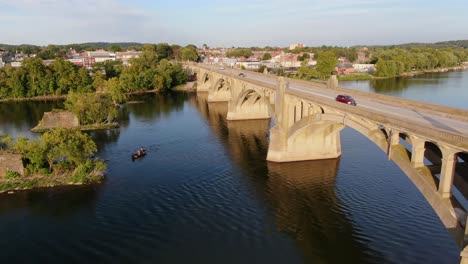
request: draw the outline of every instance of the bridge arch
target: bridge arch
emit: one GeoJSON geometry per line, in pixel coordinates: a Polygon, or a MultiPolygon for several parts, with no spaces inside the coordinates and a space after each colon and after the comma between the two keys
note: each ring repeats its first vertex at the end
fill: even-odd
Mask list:
{"type": "Polygon", "coordinates": [[[221,77],[222,78],[217,78],[216,80],[212,80],[212,85],[210,86],[208,98],[208,102],[216,102],[229,101],[231,98],[231,83],[229,79],[221,77]]]}
{"type": "Polygon", "coordinates": [[[227,120],[235,120],[258,119],[267,119],[273,116],[274,118],[274,110],[271,106],[268,99],[264,95],[264,93],[260,92],[256,88],[248,86],[248,85],[244,83],[240,85],[240,93],[238,93],[238,96],[232,97],[229,102],[228,109],[227,120]]]}

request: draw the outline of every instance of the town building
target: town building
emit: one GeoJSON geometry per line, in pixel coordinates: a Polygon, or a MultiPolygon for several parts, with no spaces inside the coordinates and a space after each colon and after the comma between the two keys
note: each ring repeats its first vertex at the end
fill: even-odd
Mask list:
{"type": "Polygon", "coordinates": [[[130,50],[132,51],[116,52],[115,54],[115,58],[116,60],[120,60],[122,61],[124,65],[128,66],[130,65],[129,61],[133,58],[138,58],[142,53],[143,52],[136,51],[130,50]]]}
{"type": "Polygon", "coordinates": [[[375,64],[353,64],[353,68],[354,68],[356,72],[365,73],[370,73],[374,71],[375,71],[375,64]]]}
{"type": "Polygon", "coordinates": [[[352,64],[348,63],[343,63],[345,64],[337,64],[335,68],[339,76],[340,75],[349,75],[354,73],[355,71],[355,70],[352,64]]]}
{"type": "Polygon", "coordinates": [[[296,44],[292,44],[289,46],[289,50],[293,50],[297,48],[302,48],[305,46],[301,43],[294,43],[296,44]]]}

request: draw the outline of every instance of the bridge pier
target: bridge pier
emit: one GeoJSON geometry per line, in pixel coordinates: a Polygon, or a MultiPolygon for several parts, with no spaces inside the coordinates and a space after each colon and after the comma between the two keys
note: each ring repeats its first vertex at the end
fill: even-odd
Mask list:
{"type": "Polygon", "coordinates": [[[453,182],[455,174],[455,168],[457,161],[457,154],[456,156],[457,151],[455,149],[447,148],[442,147],[442,164],[439,184],[438,191],[442,198],[450,198],[452,194],[452,190],[453,182]]]}
{"type": "Polygon", "coordinates": [[[411,163],[415,169],[416,168],[423,167],[424,165],[425,145],[425,140],[420,138],[415,137],[411,137],[412,150],[411,155],[411,163]]]}
{"type": "Polygon", "coordinates": [[[289,84],[285,82],[284,78],[280,77],[278,80],[278,87],[275,100],[276,125],[270,131],[270,139],[267,160],[275,162],[286,162],[310,160],[314,160],[333,159],[341,156],[341,145],[339,132],[344,126],[340,124],[333,122],[317,120],[318,121],[297,131],[289,131],[289,128],[298,120],[294,120],[294,114],[291,114],[295,106],[295,102],[285,95],[285,92],[288,88],[289,84]]]}

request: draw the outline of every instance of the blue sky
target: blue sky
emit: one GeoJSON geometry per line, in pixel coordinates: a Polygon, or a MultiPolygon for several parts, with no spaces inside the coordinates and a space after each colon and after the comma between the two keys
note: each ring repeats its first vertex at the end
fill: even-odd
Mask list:
{"type": "Polygon", "coordinates": [[[343,46],[381,44],[394,44],[412,42],[434,42],[447,40],[468,39],[468,0],[446,0],[442,1],[424,0],[240,0],[196,1],[166,0],[0,0],[0,43],[13,44],[29,43],[39,45],[105,41],[111,42],[130,41],[149,43],[157,43],[164,42],[181,45],[194,44],[200,46],[205,43],[211,46],[285,46],[299,42],[309,46],[334,45],[343,46]]]}

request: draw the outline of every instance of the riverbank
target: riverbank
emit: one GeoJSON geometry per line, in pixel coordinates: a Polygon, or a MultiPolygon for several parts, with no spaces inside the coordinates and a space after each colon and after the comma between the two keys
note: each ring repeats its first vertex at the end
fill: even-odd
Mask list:
{"type": "MultiPolygon", "coordinates": [[[[44,96],[40,96],[28,98],[10,98],[0,99],[0,104],[1,102],[30,101],[44,101],[65,100],[67,97],[67,95],[48,95],[44,96]]],[[[177,91],[192,91],[197,89],[193,86],[195,82],[187,82],[186,84],[182,84],[174,87],[170,90],[177,91]]],[[[157,93],[161,92],[160,90],[152,89],[150,90],[142,90],[124,93],[127,95],[136,95],[150,93],[157,93]]]]}
{"type": "Polygon", "coordinates": [[[462,65],[460,66],[459,66],[443,68],[430,69],[421,71],[415,71],[403,73],[399,76],[397,77],[411,77],[427,73],[439,73],[453,71],[463,71],[468,69],[468,66],[466,65],[462,65]]]}
{"type": "MultiPolygon", "coordinates": [[[[119,128],[119,126],[120,126],[118,122],[113,122],[109,123],[94,124],[88,125],[82,125],[76,128],[77,129],[81,131],[85,131],[102,130],[115,128],[119,128]]],[[[47,131],[51,129],[58,128],[56,127],[40,127],[39,125],[31,129],[31,132],[38,133],[42,133],[47,131]]]]}
{"type": "Polygon", "coordinates": [[[73,173],[58,175],[49,175],[37,174],[29,176],[20,176],[16,178],[12,178],[8,179],[4,178],[0,179],[0,194],[6,193],[10,194],[14,192],[28,190],[43,188],[47,188],[67,186],[80,185],[85,185],[98,184],[103,182],[105,174],[104,171],[97,171],[83,176],[78,173],[73,173]]]}
{"type": "Polygon", "coordinates": [[[372,80],[389,79],[403,77],[412,77],[428,73],[439,73],[453,71],[461,71],[468,70],[468,65],[462,65],[460,66],[443,68],[431,69],[420,71],[405,72],[397,76],[385,77],[379,77],[371,75],[365,74],[348,75],[344,75],[338,76],[338,80],[341,81],[351,81],[372,80]]]}
{"type": "Polygon", "coordinates": [[[40,96],[28,98],[12,98],[0,99],[0,102],[5,102],[24,101],[45,101],[60,100],[64,100],[66,99],[66,95],[48,95],[46,96],[40,96]]]}

